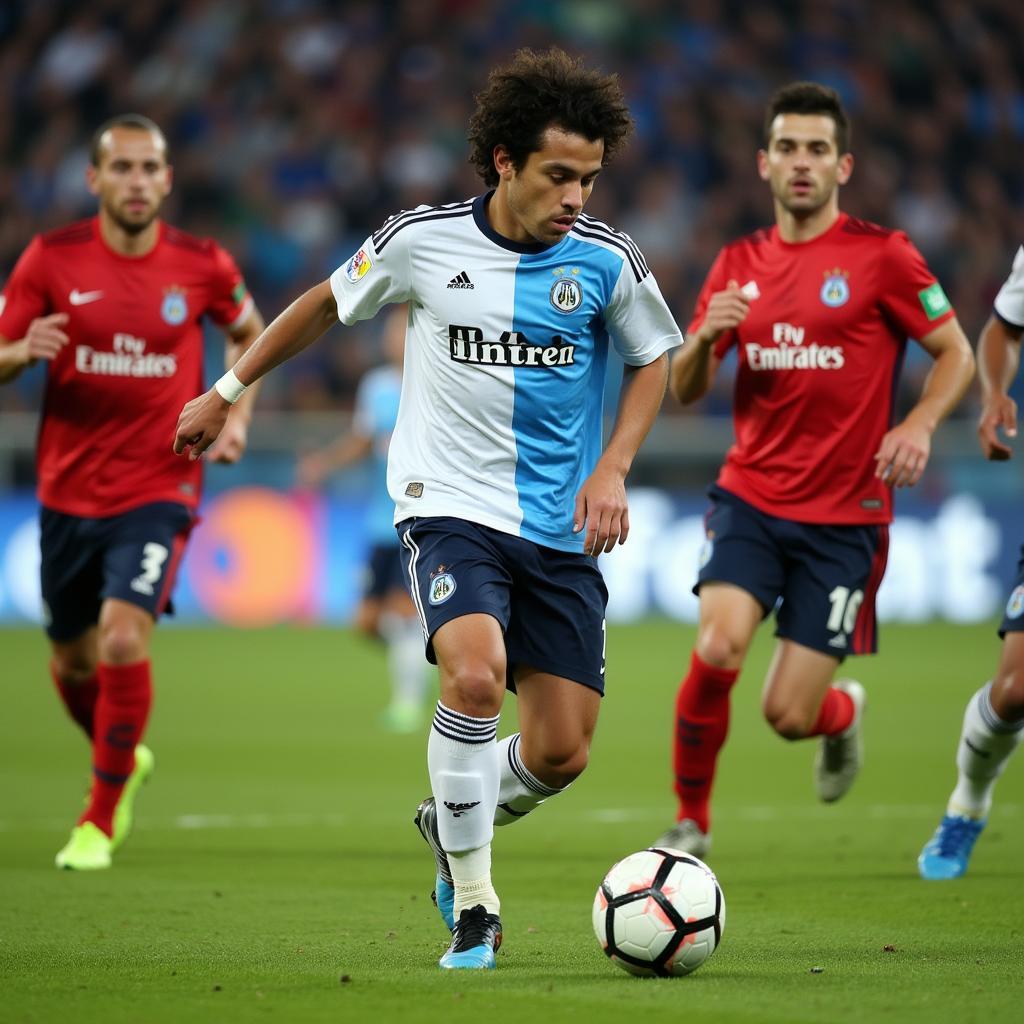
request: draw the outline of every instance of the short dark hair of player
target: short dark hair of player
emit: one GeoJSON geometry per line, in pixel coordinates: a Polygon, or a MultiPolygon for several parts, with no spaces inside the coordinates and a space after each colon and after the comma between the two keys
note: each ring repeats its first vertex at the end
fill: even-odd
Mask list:
{"type": "Polygon", "coordinates": [[[553,47],[542,54],[526,48],[519,50],[509,64],[491,71],[485,88],[475,97],[477,106],[469,123],[468,138],[471,148],[469,159],[486,185],[494,188],[499,180],[493,157],[495,146],[504,145],[517,171],[524,166],[530,154],[541,149],[543,133],[552,126],[579,135],[590,141],[604,140],[603,165],[621,149],[633,129],[633,122],[616,75],[605,75],[584,66],[583,61],[553,47]]]}
{"type": "Polygon", "coordinates": [[[153,134],[163,141],[166,155],[166,139],[160,127],[153,121],[144,115],[132,113],[113,116],[98,127],[92,137],[90,147],[90,161],[93,167],[99,167],[101,155],[102,137],[109,131],[116,128],[125,128],[148,132],[153,134]]]}
{"type": "Polygon", "coordinates": [[[838,94],[834,89],[810,81],[802,81],[789,84],[779,89],[772,98],[766,111],[764,127],[764,140],[766,148],[770,142],[771,128],[776,117],[781,114],[822,115],[830,117],[834,120],[837,147],[840,154],[848,152],[851,132],[849,120],[838,94]]]}

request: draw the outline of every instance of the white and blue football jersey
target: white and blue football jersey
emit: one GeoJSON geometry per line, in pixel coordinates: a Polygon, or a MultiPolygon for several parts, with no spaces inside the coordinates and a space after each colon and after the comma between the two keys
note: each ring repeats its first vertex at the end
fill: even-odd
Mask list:
{"type": "Polygon", "coordinates": [[[576,494],[601,454],[603,397],[609,341],[627,365],[644,366],[681,342],[681,334],[638,248],[627,236],[583,214],[565,239],[553,245],[515,243],[494,232],[486,218],[487,195],[461,203],[404,212],[388,220],[330,280],[341,321],[347,325],[373,316],[387,303],[410,302],[401,402],[388,460],[388,483],[397,522],[413,516],[461,518],[561,550],[582,551],[583,535],[571,532],[576,494]]]}
{"type": "Polygon", "coordinates": [[[994,301],[995,312],[1004,322],[1016,328],[1024,328],[1024,245],[1018,249],[1012,265],[1011,272],[1001,287],[994,301]]]}
{"type": "Polygon", "coordinates": [[[362,378],[356,392],[353,420],[353,428],[362,435],[372,439],[369,532],[371,543],[398,546],[398,539],[393,527],[394,504],[389,493],[387,481],[387,463],[389,446],[398,416],[402,382],[402,374],[395,365],[387,364],[368,371],[362,378]]]}

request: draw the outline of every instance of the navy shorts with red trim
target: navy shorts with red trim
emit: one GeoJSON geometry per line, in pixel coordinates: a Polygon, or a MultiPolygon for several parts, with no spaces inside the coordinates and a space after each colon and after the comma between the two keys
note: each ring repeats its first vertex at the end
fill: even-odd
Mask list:
{"type": "Polygon", "coordinates": [[[170,595],[190,531],[196,520],[190,508],[174,502],[155,502],[110,517],[90,518],[72,516],[43,507],[40,512],[41,580],[47,633],[53,641],[64,642],[74,639],[98,622],[102,601],[113,597],[141,607],[156,619],[165,612],[173,613],[170,595]]]}
{"type": "Polygon", "coordinates": [[[448,621],[472,613],[488,613],[498,620],[504,633],[508,664],[507,687],[514,691],[513,669],[521,665],[578,682],[603,694],[605,676],[604,649],[607,589],[594,557],[558,550],[456,517],[409,518],[396,526],[402,544],[406,577],[428,641],[427,659],[436,664],[431,637],[448,621]]]}
{"type": "Polygon", "coordinates": [[[761,605],[766,616],[776,608],[776,635],[842,660],[847,654],[875,654],[877,647],[875,598],[885,570],[888,551],[888,527],[876,525],[834,525],[801,523],[767,514],[716,485],[708,491],[713,503],[705,519],[706,538],[695,593],[707,582],[727,582],[748,591],[761,605]]]}
{"type": "Polygon", "coordinates": [[[999,635],[1002,639],[1008,632],[1024,632],[1024,545],[1022,545],[1017,570],[1017,576],[1006,605],[1003,619],[999,628],[999,635]]]}
{"type": "Polygon", "coordinates": [[[364,571],[363,598],[382,599],[389,593],[396,590],[407,591],[400,546],[396,544],[373,544],[364,571]]]}

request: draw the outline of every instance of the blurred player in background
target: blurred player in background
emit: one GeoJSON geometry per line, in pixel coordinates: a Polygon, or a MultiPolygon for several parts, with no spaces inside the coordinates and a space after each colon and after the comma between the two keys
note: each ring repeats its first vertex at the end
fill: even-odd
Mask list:
{"type": "Polygon", "coordinates": [[[271,324],[254,347],[209,393],[184,408],[174,448],[198,457],[217,436],[234,399],[268,370],[311,343],[338,319],[347,324],[373,316],[387,303],[411,303],[402,402],[389,454],[388,478],[414,600],[424,623],[429,657],[439,665],[441,691],[426,751],[433,797],[422,802],[415,818],[436,859],[437,906],[452,935],[442,968],[491,968],[501,939],[500,904],[491,880],[492,825],[516,822],[584,771],[604,687],[604,620],[607,592],[594,556],[626,540],[629,526],[624,479],[664,397],[668,350],[680,342],[679,331],[641,254],[629,238],[581,212],[604,165],[623,145],[633,125],[618,83],[556,49],[543,54],[520,50],[510,65],[492,72],[470,123],[471,160],[490,192],[465,202],[404,212],[388,220],[330,280],[308,291],[271,324]],[[609,340],[626,364],[616,423],[602,452],[602,403],[609,340]],[[521,731],[497,743],[497,725],[506,685],[517,693],[521,731]]]}
{"type": "Polygon", "coordinates": [[[389,362],[366,373],[358,386],[351,430],[328,447],[305,455],[297,466],[297,481],[302,487],[317,488],[333,473],[363,459],[372,458],[372,489],[368,524],[372,548],[366,567],[366,585],[355,615],[355,626],[370,638],[383,639],[387,646],[392,689],[390,703],[384,715],[384,726],[396,732],[414,732],[422,723],[428,666],[423,654],[422,627],[403,574],[398,537],[393,525],[394,505],[387,488],[387,454],[398,414],[408,310],[402,305],[388,312],[384,329],[384,348],[389,362]]]}
{"type": "MultiPolygon", "coordinates": [[[[998,631],[1004,643],[996,674],[975,693],[967,704],[957,754],[958,779],[938,828],[917,859],[920,873],[928,881],[960,877],[967,869],[974,844],[986,824],[995,784],[1024,735],[1024,551],[1022,547],[1017,577],[998,631]]],[[[1024,332],[1024,247],[1019,248],[1010,274],[995,299],[993,312],[982,331],[977,351],[983,405],[978,430],[982,451],[988,460],[1003,461],[1012,458],[1012,448],[999,437],[1000,429],[1010,440],[1017,436],[1017,407],[1008,392],[1020,366],[1021,337],[1024,332]]]]}
{"type": "Polygon", "coordinates": [[[770,725],[786,740],[822,737],[815,768],[818,796],[832,802],[846,793],[859,769],[864,690],[855,680],[832,681],[845,655],[876,651],[875,596],[884,573],[893,488],[916,485],[928,462],[931,434],[964,393],[973,373],[972,351],[938,282],[905,234],[852,218],[838,210],[838,191],[852,173],[847,117],[834,91],[812,83],[796,83],[778,91],[768,108],[758,170],[774,197],[775,225],[724,247],[708,274],[683,346],[671,365],[670,390],[682,404],[704,395],[728,350],[735,346],[738,356],[734,409],[736,440],[710,493],[712,499],[697,586],[700,608],[697,643],[676,701],[674,752],[677,823],[656,841],[701,856],[710,848],[710,798],[717,758],[728,731],[730,696],[758,624],[778,605],[775,653],[764,684],[762,710],[770,725]],[[915,337],[935,361],[918,402],[901,423],[893,427],[895,386],[907,337],[915,337]]]}
{"type": "MultiPolygon", "coordinates": [[[[181,403],[203,390],[202,316],[209,315],[227,334],[226,363],[230,367],[264,326],[231,255],[212,242],[179,232],[157,218],[173,180],[163,133],[149,118],[125,114],[104,124],[94,135],[87,183],[100,202],[97,216],[34,238],[15,266],[0,299],[0,381],[8,381],[42,358],[48,366],[37,454],[41,536],[41,579],[53,679],[67,710],[92,741],[93,777],[88,805],[56,859],[58,868],[105,869],[130,828],[134,795],[153,768],[153,754],[141,743],[151,704],[150,636],[156,619],[165,611],[200,496],[200,466],[176,460],[167,448],[181,403]]],[[[210,458],[234,463],[245,450],[252,395],[234,409],[210,458]]]]}

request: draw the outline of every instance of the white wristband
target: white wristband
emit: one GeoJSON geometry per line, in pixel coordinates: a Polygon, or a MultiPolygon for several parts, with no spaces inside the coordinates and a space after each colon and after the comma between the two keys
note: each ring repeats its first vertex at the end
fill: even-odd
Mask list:
{"type": "Polygon", "coordinates": [[[243,385],[231,368],[214,384],[215,391],[230,404],[234,405],[247,389],[247,385],[243,385]]]}

